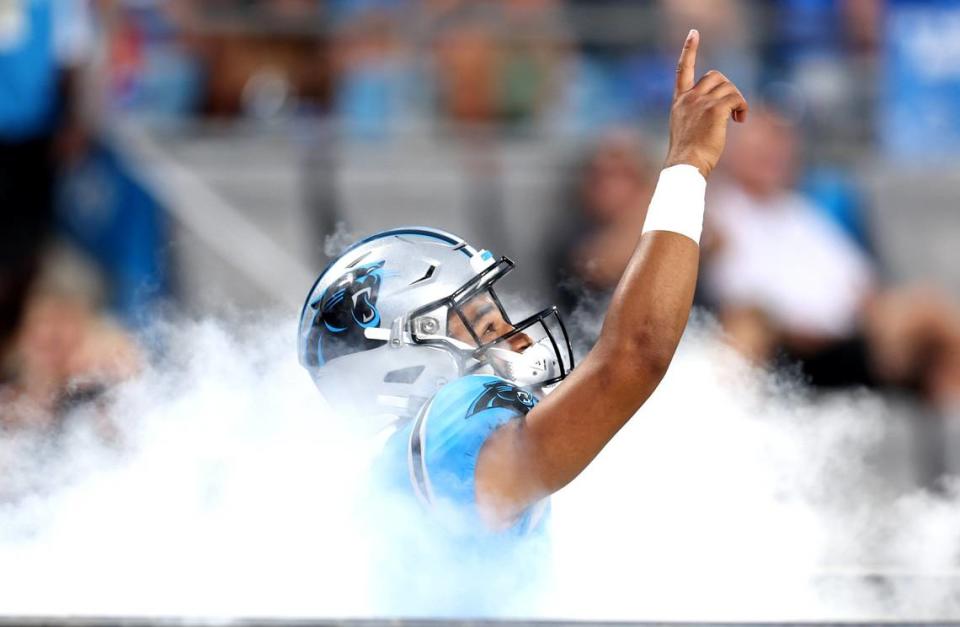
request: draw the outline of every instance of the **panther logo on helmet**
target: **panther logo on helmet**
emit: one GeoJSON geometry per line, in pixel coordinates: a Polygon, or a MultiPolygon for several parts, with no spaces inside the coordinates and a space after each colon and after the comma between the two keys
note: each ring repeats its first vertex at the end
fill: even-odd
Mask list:
{"type": "Polygon", "coordinates": [[[331,284],[321,297],[311,302],[310,307],[321,312],[314,320],[314,341],[318,349],[318,357],[325,361],[350,353],[375,347],[377,342],[369,340],[364,336],[364,329],[379,327],[381,316],[376,304],[382,280],[382,270],[385,260],[362,265],[348,272],[331,284]]]}

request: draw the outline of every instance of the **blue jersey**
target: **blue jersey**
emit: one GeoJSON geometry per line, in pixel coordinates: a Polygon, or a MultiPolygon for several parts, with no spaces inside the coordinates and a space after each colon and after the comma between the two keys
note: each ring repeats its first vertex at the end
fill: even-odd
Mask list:
{"type": "Polygon", "coordinates": [[[61,70],[78,65],[85,59],[91,46],[92,33],[87,0],[3,0],[0,4],[0,141],[23,141],[45,136],[54,131],[61,108],[59,83],[61,70]]]}
{"type": "Polygon", "coordinates": [[[0,33],[0,75],[3,79],[0,83],[0,139],[17,139],[28,138],[46,131],[52,125],[57,101],[57,64],[54,52],[53,5],[51,1],[30,0],[15,5],[7,11],[12,13],[6,19],[12,22],[12,26],[2,29],[13,31],[0,33]]]}
{"type": "Polygon", "coordinates": [[[538,401],[532,393],[494,376],[470,375],[452,382],[440,389],[411,422],[395,433],[387,442],[374,471],[377,482],[410,513],[405,521],[398,523],[399,536],[393,536],[390,554],[402,572],[386,575],[393,589],[400,579],[404,603],[388,602],[392,611],[487,615],[507,610],[521,600],[508,597],[535,579],[546,558],[545,524],[550,510],[546,499],[530,507],[507,530],[490,531],[482,522],[476,503],[475,474],[478,455],[484,443],[496,429],[513,420],[521,420],[538,401]],[[411,583],[411,569],[415,564],[418,581],[411,583]]]}

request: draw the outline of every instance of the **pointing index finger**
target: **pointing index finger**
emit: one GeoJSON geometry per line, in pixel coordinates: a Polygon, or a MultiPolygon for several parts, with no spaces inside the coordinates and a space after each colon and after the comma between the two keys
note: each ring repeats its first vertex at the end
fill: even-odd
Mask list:
{"type": "Polygon", "coordinates": [[[699,32],[695,29],[691,29],[685,41],[677,66],[674,99],[680,94],[690,89],[694,86],[696,56],[699,44],[699,32]]]}

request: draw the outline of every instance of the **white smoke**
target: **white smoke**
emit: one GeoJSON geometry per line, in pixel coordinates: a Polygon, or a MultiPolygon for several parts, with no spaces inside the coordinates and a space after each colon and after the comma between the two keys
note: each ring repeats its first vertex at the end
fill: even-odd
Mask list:
{"type": "Polygon", "coordinates": [[[701,321],[687,335],[671,371],[647,404],[613,441],[596,465],[555,499],[556,550],[563,557],[558,572],[565,580],[557,595],[558,615],[614,619],[749,620],[928,619],[960,616],[956,570],[960,555],[960,499],[950,500],[907,489],[913,477],[903,477],[909,461],[909,424],[878,399],[863,393],[817,399],[793,381],[754,371],[718,342],[712,330],[701,321]]]}
{"type": "Polygon", "coordinates": [[[365,443],[356,441],[328,414],[293,356],[292,321],[253,329],[243,341],[219,323],[209,322],[186,326],[168,337],[167,355],[137,380],[119,388],[108,412],[122,434],[116,449],[95,444],[83,424],[70,434],[55,475],[60,485],[46,485],[40,494],[4,507],[0,518],[0,614],[251,615],[345,614],[366,606],[362,540],[352,528],[349,512],[354,493],[363,483],[365,443]]]}
{"type": "MultiPolygon", "coordinates": [[[[392,611],[422,615],[458,613],[455,607],[416,606],[417,595],[398,603],[380,597],[373,580],[407,565],[375,564],[371,558],[383,526],[416,525],[416,516],[383,517],[382,504],[366,488],[366,470],[376,446],[330,414],[296,361],[292,320],[274,317],[241,325],[206,320],[166,329],[164,353],[137,379],[115,390],[104,409],[119,431],[115,441],[103,443],[81,415],[56,449],[8,437],[0,450],[0,486],[18,495],[0,503],[0,615],[273,616],[366,617],[392,611]]],[[[905,425],[884,402],[864,394],[814,399],[793,383],[755,372],[720,347],[709,324],[698,323],[688,335],[669,374],[652,399],[582,476],[554,498],[552,577],[515,592],[526,600],[509,611],[527,617],[593,619],[727,619],[960,618],[955,572],[960,554],[960,499],[920,493],[890,468],[886,444],[899,438],[905,425]]]]}

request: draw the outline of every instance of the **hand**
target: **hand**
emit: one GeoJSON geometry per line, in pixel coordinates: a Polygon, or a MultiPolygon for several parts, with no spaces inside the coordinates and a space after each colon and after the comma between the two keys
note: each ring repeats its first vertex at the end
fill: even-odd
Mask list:
{"type": "Polygon", "coordinates": [[[680,164],[694,165],[706,179],[717,163],[724,148],[726,136],[726,125],[728,117],[737,122],[745,122],[749,108],[748,104],[736,86],[720,72],[713,70],[709,71],[695,84],[695,64],[699,41],[699,32],[691,30],[684,44],[677,67],[677,75],[670,120],[670,143],[665,167],[680,164]]]}

